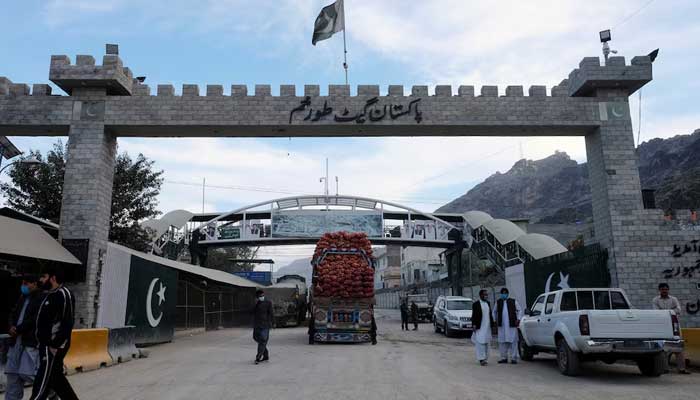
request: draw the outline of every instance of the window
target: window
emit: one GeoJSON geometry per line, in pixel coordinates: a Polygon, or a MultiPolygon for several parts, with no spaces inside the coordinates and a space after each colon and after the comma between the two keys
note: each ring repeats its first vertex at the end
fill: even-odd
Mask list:
{"type": "Polygon", "coordinates": [[[551,294],[547,297],[545,309],[545,314],[551,314],[553,310],[554,306],[554,301],[556,294],[551,294]]]}
{"type": "Polygon", "coordinates": [[[531,310],[531,315],[533,316],[537,316],[542,314],[544,307],[544,296],[540,296],[535,302],[532,307],[531,310]]]}
{"type": "Polygon", "coordinates": [[[560,307],[560,311],[576,311],[577,307],[576,292],[572,291],[568,291],[563,293],[561,302],[560,307]]]}
{"type": "Polygon", "coordinates": [[[610,301],[610,292],[606,290],[607,291],[594,291],[594,304],[596,310],[608,310],[611,308],[610,301]]]}
{"type": "Polygon", "coordinates": [[[441,300],[439,304],[439,308],[442,309],[446,308],[445,307],[445,301],[443,300],[441,300]]]}
{"type": "Polygon", "coordinates": [[[624,297],[621,292],[612,291],[610,294],[612,309],[630,309],[629,305],[624,297]]]}
{"type": "Polygon", "coordinates": [[[450,310],[471,310],[472,308],[472,302],[468,300],[451,300],[447,302],[447,309],[450,310]]]}
{"type": "Polygon", "coordinates": [[[577,291],[578,306],[578,310],[590,310],[594,309],[593,304],[593,297],[592,292],[588,291],[577,291]]]}

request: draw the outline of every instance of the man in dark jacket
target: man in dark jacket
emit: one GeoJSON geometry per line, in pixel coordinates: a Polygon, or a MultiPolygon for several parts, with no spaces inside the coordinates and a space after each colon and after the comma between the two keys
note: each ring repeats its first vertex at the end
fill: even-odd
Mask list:
{"type": "Polygon", "coordinates": [[[418,308],[417,304],[413,301],[412,300],[410,309],[411,315],[412,320],[414,325],[414,331],[418,329],[418,308]]]}
{"type": "Polygon", "coordinates": [[[7,377],[7,383],[5,395],[5,400],[21,400],[24,395],[24,384],[33,382],[39,363],[39,353],[35,331],[38,310],[42,303],[43,297],[39,276],[25,276],[22,280],[21,290],[22,294],[9,319],[9,333],[12,338],[12,344],[7,353],[8,358],[5,370],[7,377]]]}
{"type": "Polygon", "coordinates": [[[406,300],[402,300],[400,307],[401,319],[401,326],[402,330],[409,330],[408,325],[408,316],[409,312],[408,305],[406,300]]]}
{"type": "Polygon", "coordinates": [[[74,323],[75,300],[71,291],[64,286],[64,276],[61,269],[52,269],[43,275],[46,280],[45,287],[48,291],[40,306],[37,314],[36,335],[39,346],[39,352],[40,362],[33,388],[31,400],[46,400],[52,390],[63,400],[78,400],[77,396],[63,373],[63,360],[69,350],[71,342],[71,334],[74,323]]]}
{"type": "Polygon", "coordinates": [[[488,295],[486,290],[482,289],[479,293],[479,300],[473,303],[472,312],[472,321],[473,331],[471,339],[475,346],[476,357],[481,366],[485,366],[488,364],[489,352],[489,348],[492,336],[492,328],[494,325],[494,321],[492,317],[492,312],[490,304],[487,299],[488,295]]]}
{"type": "Polygon", "coordinates": [[[257,290],[256,293],[257,300],[254,309],[253,316],[254,320],[253,323],[254,327],[253,336],[254,340],[258,343],[258,348],[255,363],[257,364],[261,362],[269,360],[269,355],[267,345],[269,338],[269,332],[273,322],[273,306],[271,302],[265,299],[263,290],[257,290]]]}
{"type": "Polygon", "coordinates": [[[519,322],[522,318],[522,310],[517,300],[510,298],[508,289],[504,287],[500,292],[500,298],[496,301],[496,306],[493,310],[493,318],[498,326],[498,340],[501,358],[498,363],[502,364],[507,363],[509,357],[512,364],[517,364],[518,356],[518,342],[519,338],[518,331],[519,322]]]}

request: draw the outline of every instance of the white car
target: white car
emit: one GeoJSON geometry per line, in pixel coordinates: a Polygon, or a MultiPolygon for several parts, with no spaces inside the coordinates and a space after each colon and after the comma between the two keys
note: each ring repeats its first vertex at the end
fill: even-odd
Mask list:
{"type": "Polygon", "coordinates": [[[635,361],[642,373],[647,376],[659,376],[664,370],[664,352],[677,352],[682,350],[683,342],[680,337],[680,328],[677,316],[671,310],[633,310],[625,294],[621,289],[599,288],[584,289],[565,289],[543,294],[538,297],[519,324],[520,338],[519,345],[520,355],[523,360],[529,361],[539,352],[556,353],[558,367],[564,375],[575,375],[579,373],[581,361],[601,360],[610,364],[622,359],[635,361]]]}
{"type": "Polygon", "coordinates": [[[436,333],[444,332],[447,337],[451,337],[455,332],[471,332],[473,328],[471,320],[473,299],[459,296],[441,296],[436,300],[433,315],[433,324],[436,333]]]}

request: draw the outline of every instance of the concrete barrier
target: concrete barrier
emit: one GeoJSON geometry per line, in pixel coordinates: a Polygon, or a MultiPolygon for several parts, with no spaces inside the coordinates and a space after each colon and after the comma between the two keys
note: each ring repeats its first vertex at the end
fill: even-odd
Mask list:
{"type": "Polygon", "coordinates": [[[6,376],[4,372],[5,371],[5,367],[7,360],[7,353],[9,346],[10,340],[10,336],[7,334],[0,334],[0,393],[4,392],[6,387],[6,376]]]}
{"type": "Polygon", "coordinates": [[[692,365],[696,367],[700,367],[700,328],[686,328],[682,330],[682,336],[685,341],[685,350],[686,356],[692,365]]]}
{"type": "Polygon", "coordinates": [[[135,326],[127,326],[122,328],[115,328],[109,329],[108,348],[109,353],[114,363],[128,362],[135,358],[139,358],[139,352],[135,345],[135,326]]]}
{"type": "Polygon", "coordinates": [[[83,372],[98,369],[105,366],[109,366],[114,363],[108,351],[108,344],[109,330],[105,328],[98,328],[96,329],[73,329],[71,336],[71,346],[64,360],[64,367],[68,375],[79,372],[83,372]]]}

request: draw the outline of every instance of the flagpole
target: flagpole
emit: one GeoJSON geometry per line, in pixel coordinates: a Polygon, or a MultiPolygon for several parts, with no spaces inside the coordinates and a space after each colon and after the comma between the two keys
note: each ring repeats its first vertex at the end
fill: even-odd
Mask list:
{"type": "Polygon", "coordinates": [[[344,0],[342,3],[343,11],[342,9],[343,23],[343,35],[344,57],[344,61],[343,65],[345,72],[345,84],[349,86],[348,79],[348,70],[347,57],[346,36],[346,23],[345,19],[344,0]]]}
{"type": "Polygon", "coordinates": [[[343,65],[345,72],[345,84],[348,85],[348,73],[347,54],[346,41],[345,26],[343,29],[343,34],[344,54],[344,61],[343,65]]]}

